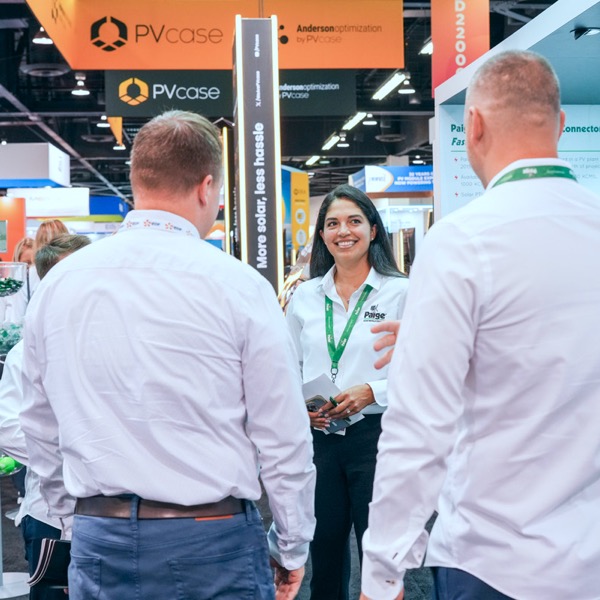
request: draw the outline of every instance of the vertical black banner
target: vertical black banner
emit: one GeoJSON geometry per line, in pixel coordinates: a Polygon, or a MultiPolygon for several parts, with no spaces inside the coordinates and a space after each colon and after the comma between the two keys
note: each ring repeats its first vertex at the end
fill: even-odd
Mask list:
{"type": "Polygon", "coordinates": [[[277,24],[275,19],[245,19],[238,17],[236,21],[235,56],[235,106],[237,171],[236,199],[241,259],[255,268],[271,282],[277,292],[281,288],[283,277],[282,209],[281,188],[280,131],[277,50],[274,41],[277,24]]]}

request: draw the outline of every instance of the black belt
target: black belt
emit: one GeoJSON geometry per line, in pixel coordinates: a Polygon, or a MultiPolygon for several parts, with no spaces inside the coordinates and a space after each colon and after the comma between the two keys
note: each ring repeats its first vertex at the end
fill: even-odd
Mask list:
{"type": "MultiPolygon", "coordinates": [[[[137,519],[199,518],[222,517],[244,512],[244,500],[229,496],[216,503],[189,506],[141,499],[139,501],[137,515],[137,519]]],[[[134,498],[128,495],[116,496],[98,496],[76,499],[75,514],[89,516],[115,518],[131,518],[131,504],[134,498]]]]}

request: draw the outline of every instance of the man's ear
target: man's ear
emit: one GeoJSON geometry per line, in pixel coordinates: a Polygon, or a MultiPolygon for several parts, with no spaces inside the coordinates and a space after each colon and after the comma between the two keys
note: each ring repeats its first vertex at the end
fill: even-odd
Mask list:
{"type": "Polygon", "coordinates": [[[559,130],[558,137],[560,138],[564,130],[564,128],[566,120],[566,116],[564,110],[560,109],[559,122],[559,130]]]}
{"type": "Polygon", "coordinates": [[[196,191],[199,203],[204,207],[208,201],[208,193],[210,188],[213,184],[214,180],[213,176],[209,174],[203,179],[201,183],[197,185],[196,191]]]}
{"type": "Polygon", "coordinates": [[[483,117],[480,111],[475,106],[470,106],[468,110],[468,123],[466,129],[467,135],[469,138],[471,145],[476,144],[481,141],[484,134],[485,125],[483,117]]]}

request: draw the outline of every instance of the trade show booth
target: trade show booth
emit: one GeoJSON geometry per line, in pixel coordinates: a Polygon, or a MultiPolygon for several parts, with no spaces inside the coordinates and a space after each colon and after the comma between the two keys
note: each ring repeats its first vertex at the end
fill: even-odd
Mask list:
{"type": "Polygon", "coordinates": [[[561,0],[550,7],[511,36],[435,89],[435,116],[433,120],[432,134],[434,165],[434,215],[436,220],[463,206],[483,192],[481,184],[469,165],[466,152],[463,116],[466,89],[473,74],[480,65],[492,56],[500,52],[513,49],[532,50],[547,58],[557,73],[561,87],[561,101],[566,114],[566,126],[559,142],[559,156],[571,163],[578,179],[584,185],[600,194],[600,81],[597,76],[600,71],[600,35],[594,35],[600,32],[600,2],[596,0],[561,0]]]}

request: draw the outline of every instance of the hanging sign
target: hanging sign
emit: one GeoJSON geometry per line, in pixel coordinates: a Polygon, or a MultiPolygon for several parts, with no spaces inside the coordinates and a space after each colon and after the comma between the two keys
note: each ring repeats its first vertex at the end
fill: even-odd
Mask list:
{"type": "Polygon", "coordinates": [[[433,48],[432,63],[432,91],[442,83],[489,50],[490,46],[490,28],[489,23],[490,17],[489,0],[436,0],[431,3],[431,19],[433,48]]]}
{"type": "MultiPolygon", "coordinates": [[[[192,71],[163,70],[159,71],[123,70],[124,71],[105,71],[106,110],[108,114],[129,117],[152,117],[170,109],[190,110],[208,117],[233,116],[232,70],[192,71]]],[[[354,70],[286,70],[280,71],[279,95],[282,116],[345,116],[356,112],[356,75],[354,70]]]]}
{"type": "Polygon", "coordinates": [[[133,69],[214,70],[232,69],[231,47],[236,14],[248,19],[262,16],[277,16],[279,24],[277,44],[280,52],[280,68],[287,69],[403,68],[404,62],[403,11],[402,0],[306,0],[299,2],[288,0],[130,0],[104,0],[100,3],[89,0],[28,0],[29,5],[72,69],[129,70],[133,69]]]}

